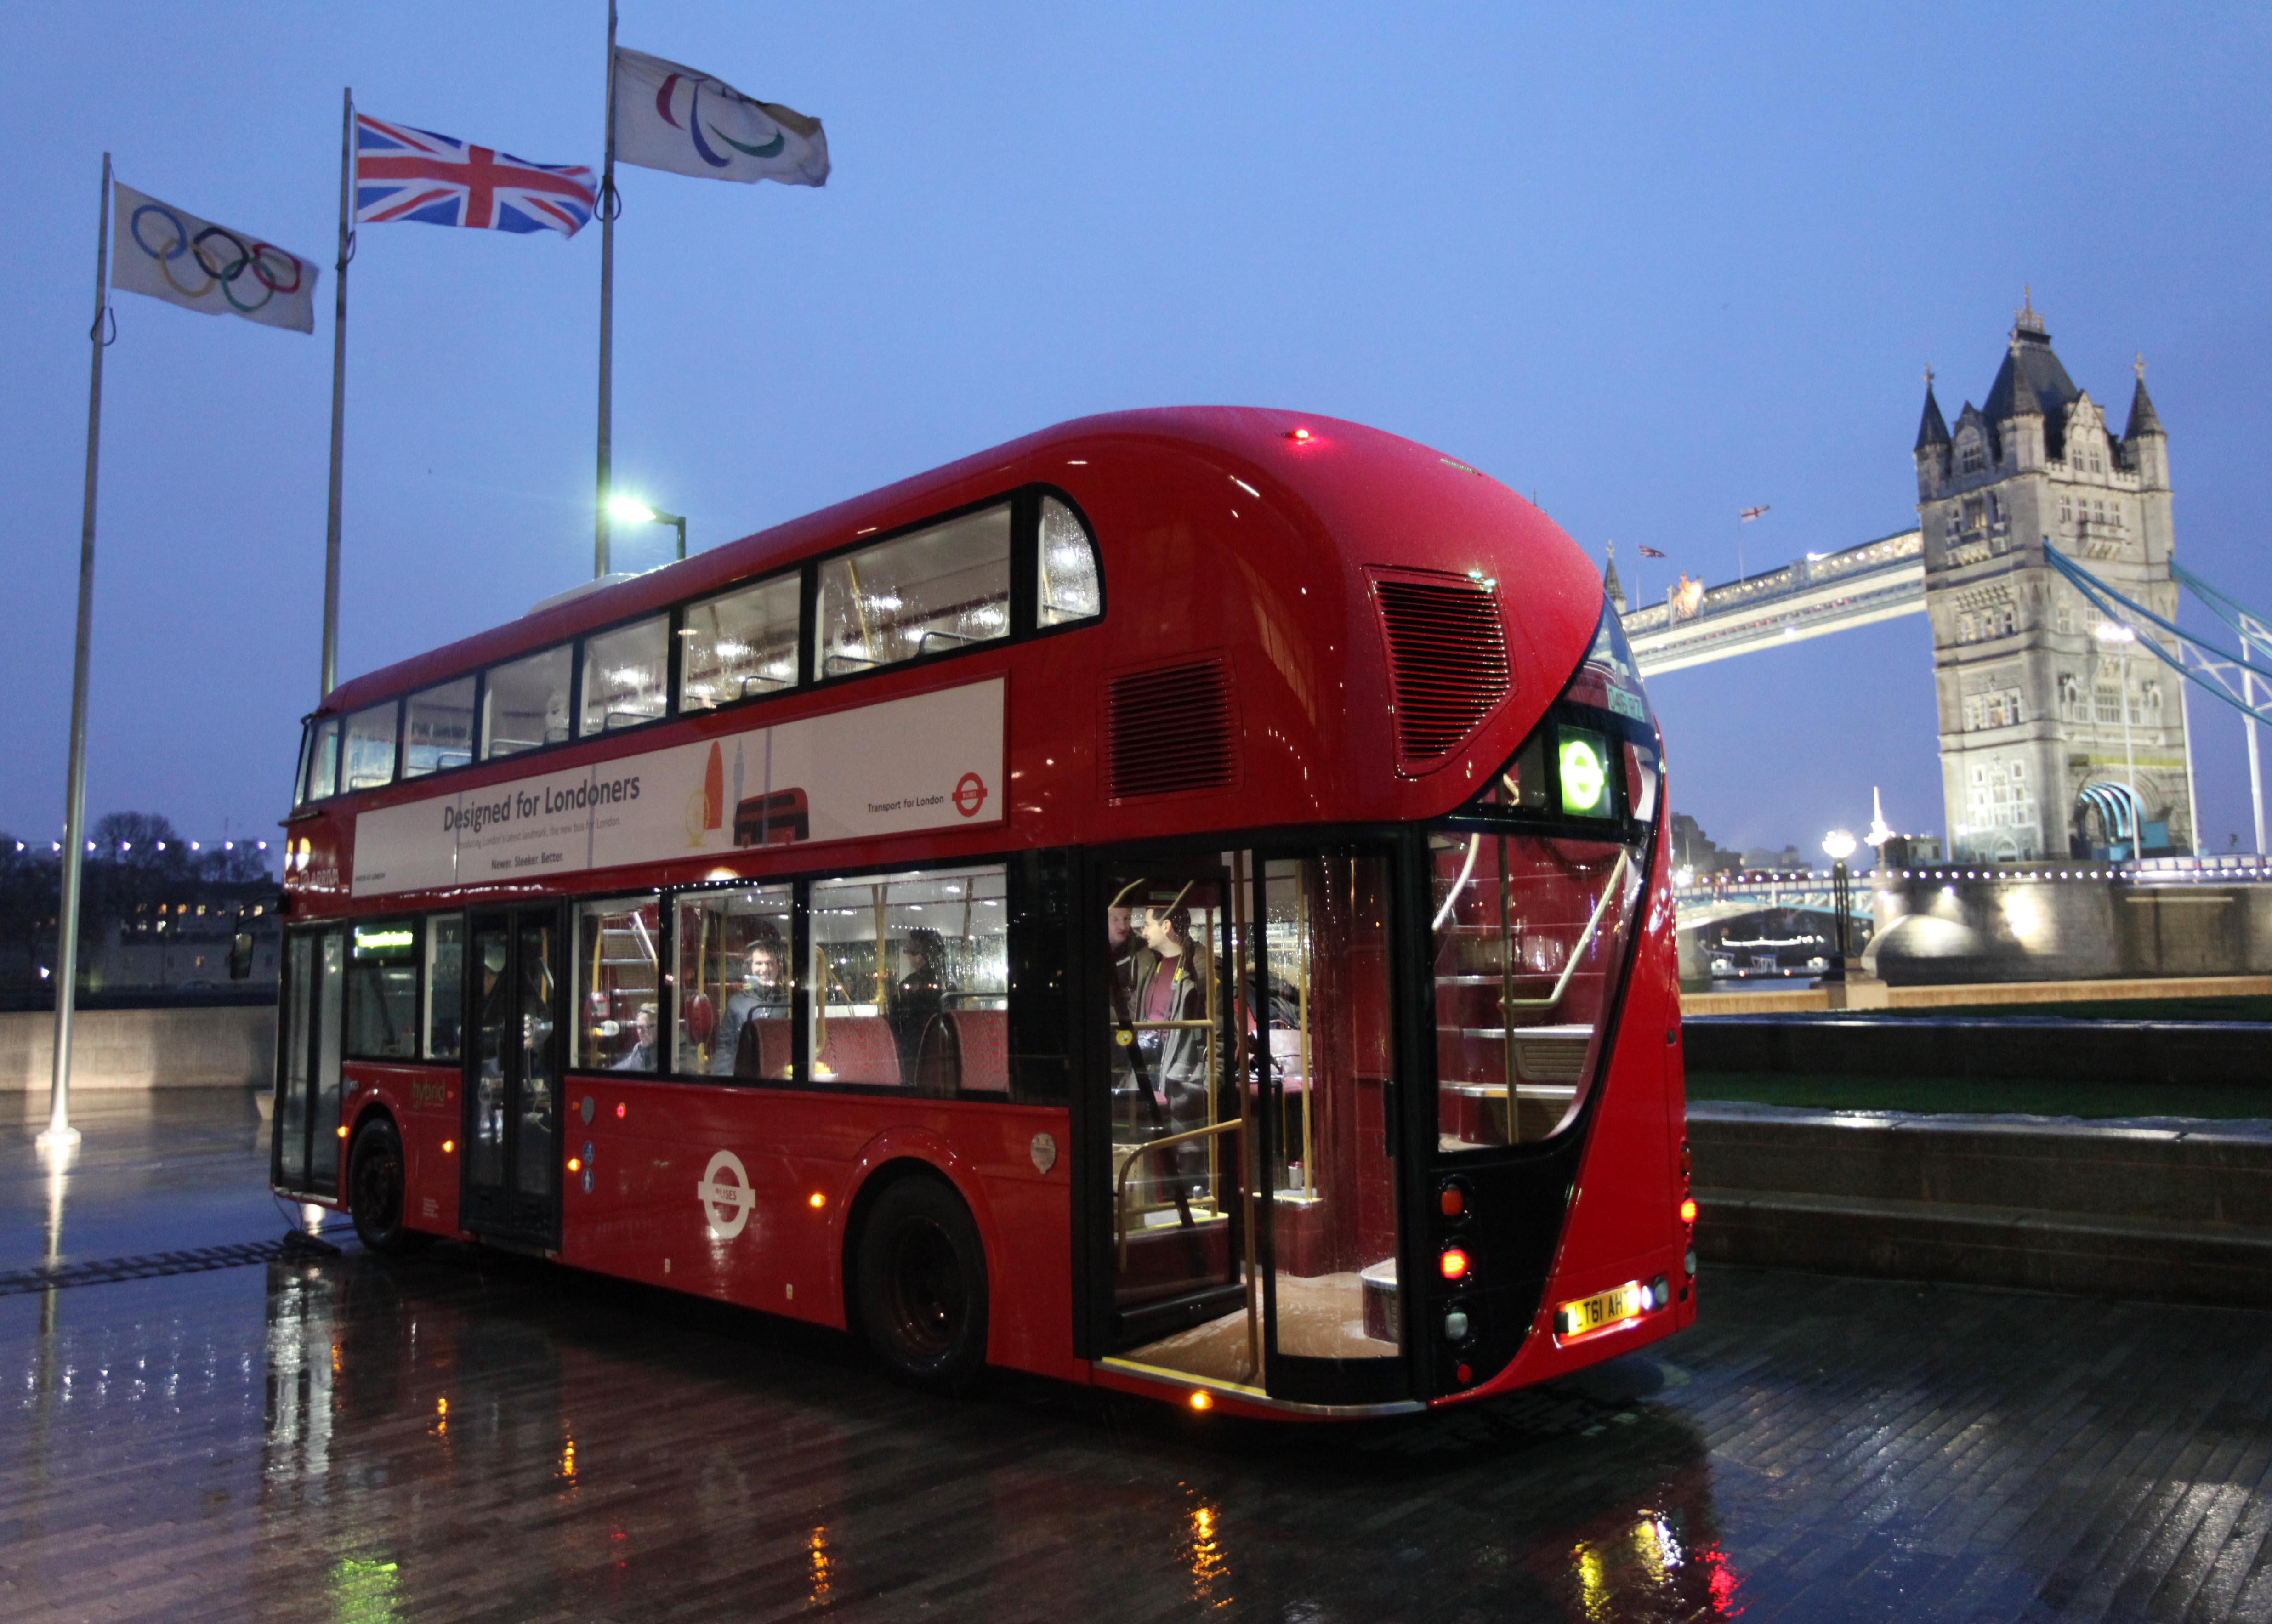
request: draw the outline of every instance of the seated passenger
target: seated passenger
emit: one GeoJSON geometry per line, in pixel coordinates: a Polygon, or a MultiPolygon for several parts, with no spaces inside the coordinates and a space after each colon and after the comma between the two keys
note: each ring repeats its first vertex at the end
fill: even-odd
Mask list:
{"type": "Polygon", "coordinates": [[[633,1024],[633,1042],[609,1069],[639,1072],[653,1072],[658,1068],[659,1059],[657,1043],[658,1009],[654,1003],[643,1003],[637,1008],[633,1024]]]}
{"type": "Polygon", "coordinates": [[[785,958],[778,934],[767,925],[748,948],[743,987],[727,999],[707,1071],[714,1076],[761,1076],[758,1054],[751,1052],[743,1069],[741,1047],[745,1024],[753,1020],[787,1019],[789,1013],[788,977],[785,973],[785,958]]]}

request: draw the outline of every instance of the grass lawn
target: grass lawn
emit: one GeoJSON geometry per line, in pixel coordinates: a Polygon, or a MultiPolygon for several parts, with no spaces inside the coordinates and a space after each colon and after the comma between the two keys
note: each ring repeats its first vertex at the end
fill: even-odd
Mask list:
{"type": "Polygon", "coordinates": [[[2226,1119],[2272,1119],[2272,1087],[2076,1082],[2045,1080],[1986,1080],[1938,1077],[1852,1077],[1825,1074],[1691,1072],[1686,1079],[1686,1096],[1693,1101],[1738,1101],[1797,1108],[1897,1111],[1926,1113],[2023,1113],[2086,1118],[2166,1116],[2226,1119]]]}

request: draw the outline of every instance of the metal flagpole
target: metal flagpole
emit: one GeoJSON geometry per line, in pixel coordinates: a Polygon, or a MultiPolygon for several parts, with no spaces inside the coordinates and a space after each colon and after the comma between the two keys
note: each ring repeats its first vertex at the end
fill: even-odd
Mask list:
{"type": "Polygon", "coordinates": [[[66,1152],[75,1149],[81,1138],[68,1119],[71,1046],[75,999],[85,817],[85,754],[89,677],[103,351],[106,346],[108,254],[112,170],[110,153],[104,153],[100,196],[94,318],[91,331],[91,372],[71,730],[68,757],[65,832],[56,968],[56,1017],[49,1126],[35,1141],[42,1150],[66,1152]]]}
{"type": "Polygon", "coordinates": [[[352,231],[355,126],[351,86],[344,90],[338,245],[328,505],[319,699],[336,687],[340,595],[343,462],[344,380],[348,311],[348,273],[355,246],[352,231]]]}
{"type": "Polygon", "coordinates": [[[594,567],[595,579],[609,573],[611,566],[611,522],[609,504],[611,493],[612,318],[613,229],[619,206],[614,178],[616,154],[615,105],[617,10],[615,0],[609,0],[607,104],[603,171],[599,200],[602,230],[601,291],[594,567]]]}

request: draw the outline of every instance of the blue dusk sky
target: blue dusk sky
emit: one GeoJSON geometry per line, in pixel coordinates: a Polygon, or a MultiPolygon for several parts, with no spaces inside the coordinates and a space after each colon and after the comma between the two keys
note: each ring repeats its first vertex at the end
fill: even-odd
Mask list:
{"type": "MultiPolygon", "coordinates": [[[[621,40],[826,119],[836,173],[826,190],[729,186],[629,168],[618,242],[616,432],[619,485],[690,516],[691,545],[705,548],[1062,419],[1117,408],[1230,401],[1359,420],[1435,445],[1529,493],[1595,557],[1613,539],[1627,590],[1658,596],[1676,569],[1718,581],[1735,573],[1738,508],[1772,505],[1742,537],[1753,569],[1913,525],[1912,444],[1928,363],[1948,414],[1985,395],[2025,282],[2075,381],[2122,419],[2139,350],[2170,438],[2180,555],[2246,602],[2272,610],[2261,473],[2272,431],[2267,287],[2272,13],[2249,6],[1600,7],[1262,5],[751,6],[625,0],[621,40]]],[[[602,3],[347,7],[73,4],[11,6],[0,132],[17,223],[3,249],[16,303],[0,425],[11,570],[0,827],[44,841],[61,830],[97,179],[104,148],[128,184],[331,263],[341,86],[367,111],[553,162],[599,161],[604,72],[602,3]]],[[[299,717],[317,699],[331,348],[329,293],[312,338],[121,296],[107,365],[89,811],[155,810],[195,835],[267,831],[284,810],[299,717]]],[[[352,675],[508,618],[589,573],[599,231],[564,239],[407,226],[365,228],[353,275],[341,673],[352,675]]],[[[1815,845],[1825,828],[1865,824],[1875,784],[1897,827],[1941,827],[1927,626],[1917,616],[1658,679],[1675,801],[1725,845],[1815,845]]],[[[2239,721],[2195,694],[2195,753],[2211,843],[2249,827],[2239,721]]],[[[669,530],[621,540],[624,567],[661,561],[669,530]]]]}

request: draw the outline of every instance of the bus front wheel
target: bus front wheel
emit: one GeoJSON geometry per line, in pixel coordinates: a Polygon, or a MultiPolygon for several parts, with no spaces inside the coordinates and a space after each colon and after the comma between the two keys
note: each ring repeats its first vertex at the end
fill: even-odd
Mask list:
{"type": "Polygon", "coordinates": [[[981,1237],[966,1205],[950,1187],[930,1176],[905,1177],[881,1194],[860,1232],[856,1269],[857,1299],[866,1338],[879,1358],[901,1379],[931,1392],[964,1393],[975,1387],[983,1369],[988,1332],[988,1283],[981,1237]]]}
{"type": "Polygon", "coordinates": [[[348,1175],[349,1210],[358,1236],[367,1251],[387,1255],[400,1255],[417,1249],[428,1238],[405,1227],[403,1220],[407,1186],[406,1162],[399,1133],[392,1123],[383,1117],[371,1120],[357,1133],[350,1154],[348,1175]]]}

